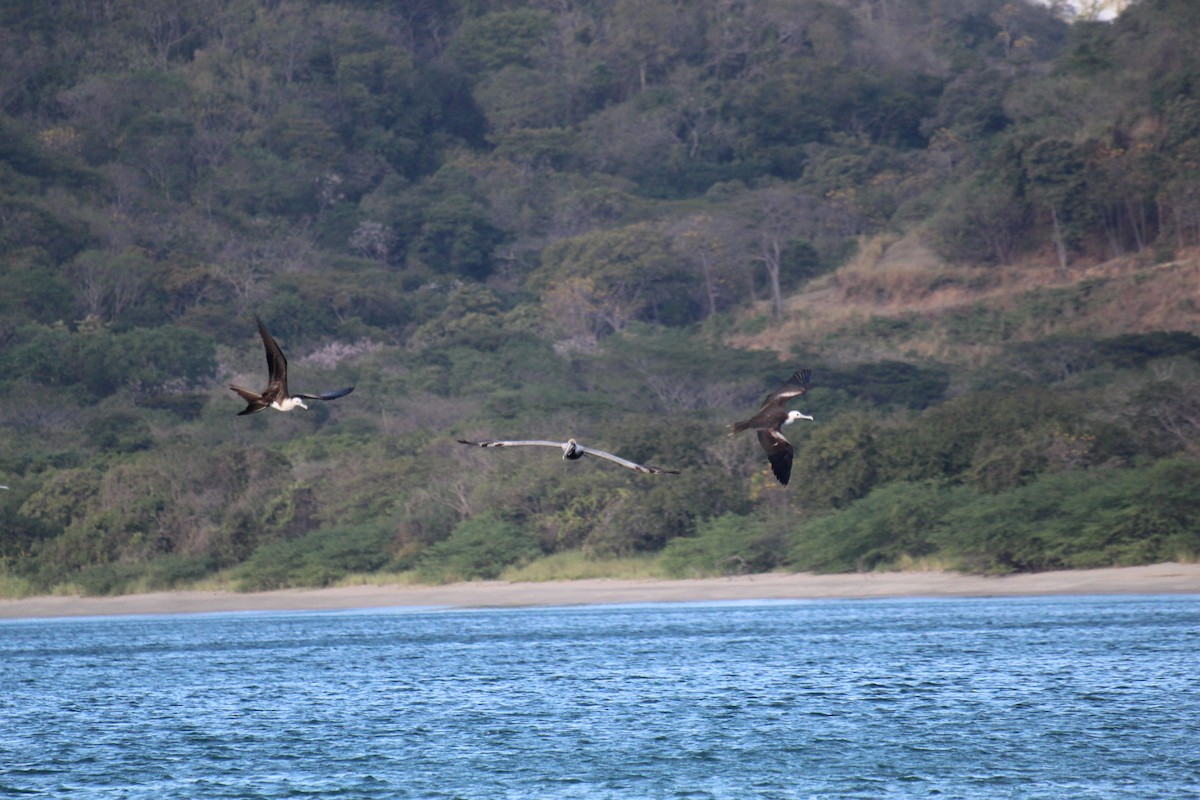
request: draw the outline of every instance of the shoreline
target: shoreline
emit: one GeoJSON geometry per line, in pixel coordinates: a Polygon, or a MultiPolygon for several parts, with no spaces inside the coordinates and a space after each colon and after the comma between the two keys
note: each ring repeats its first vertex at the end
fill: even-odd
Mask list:
{"type": "Polygon", "coordinates": [[[247,611],[322,611],[385,608],[489,608],[718,601],[1043,596],[1066,595],[1133,595],[1200,594],[1200,564],[1167,563],[1157,565],[1048,572],[991,577],[944,572],[891,572],[821,575],[806,573],[770,573],[731,577],[667,580],[591,579],[518,583],[484,581],[433,586],[369,585],[243,593],[216,591],[170,591],[110,597],[46,596],[0,601],[0,619],[212,613],[247,611]]]}

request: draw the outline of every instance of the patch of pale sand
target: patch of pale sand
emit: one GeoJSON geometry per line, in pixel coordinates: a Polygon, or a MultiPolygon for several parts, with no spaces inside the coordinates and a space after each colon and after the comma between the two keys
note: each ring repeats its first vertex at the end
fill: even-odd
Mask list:
{"type": "Polygon", "coordinates": [[[1200,564],[1164,563],[1150,566],[1050,572],[991,577],[945,572],[891,572],[827,575],[773,573],[738,577],[673,580],[629,580],[607,579],[517,583],[486,581],[434,586],[359,586],[246,593],[179,591],[108,597],[52,596],[0,601],[0,618],[18,618],[163,614],[275,610],[328,610],[397,607],[441,607],[466,608],[778,599],[1021,596],[1079,594],[1200,594],[1200,564]]]}

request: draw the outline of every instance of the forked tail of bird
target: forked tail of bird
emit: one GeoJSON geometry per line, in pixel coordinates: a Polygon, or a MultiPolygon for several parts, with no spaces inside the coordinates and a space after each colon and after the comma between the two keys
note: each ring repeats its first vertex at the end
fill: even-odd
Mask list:
{"type": "Polygon", "coordinates": [[[237,393],[241,398],[247,402],[248,407],[237,414],[239,415],[252,414],[265,408],[270,404],[263,401],[262,395],[232,384],[228,387],[237,393]]]}

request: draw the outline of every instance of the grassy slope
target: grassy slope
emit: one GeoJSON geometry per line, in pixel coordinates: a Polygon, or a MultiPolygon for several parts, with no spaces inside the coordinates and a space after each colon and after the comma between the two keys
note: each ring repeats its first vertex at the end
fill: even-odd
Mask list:
{"type": "MultiPolygon", "coordinates": [[[[1044,260],[999,267],[948,266],[913,239],[876,238],[865,243],[857,260],[836,272],[815,282],[787,300],[784,320],[757,333],[732,333],[730,344],[751,349],[775,349],[784,354],[795,349],[819,352],[834,361],[891,358],[927,358],[964,367],[983,365],[1004,345],[1064,334],[1085,334],[1098,337],[1166,330],[1200,333],[1200,252],[1188,252],[1172,262],[1155,263],[1146,255],[1135,255],[1098,263],[1081,261],[1064,271],[1044,260]]],[[[764,302],[745,316],[762,317],[770,312],[764,302]]]]}

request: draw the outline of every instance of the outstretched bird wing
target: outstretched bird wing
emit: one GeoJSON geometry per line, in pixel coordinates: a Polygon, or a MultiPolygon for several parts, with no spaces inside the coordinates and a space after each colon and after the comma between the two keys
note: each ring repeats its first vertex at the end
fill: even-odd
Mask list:
{"type": "Polygon", "coordinates": [[[781,387],[772,393],[765,399],[760,411],[765,410],[768,406],[777,405],[782,405],[791,399],[805,394],[810,385],[811,369],[802,369],[796,371],[781,387]]]}
{"type": "Polygon", "coordinates": [[[482,447],[528,446],[544,446],[553,447],[561,450],[565,445],[565,443],[545,440],[491,440],[471,441],[459,439],[460,443],[482,447]]]}
{"type": "Polygon", "coordinates": [[[802,369],[796,371],[789,380],[766,397],[757,413],[749,419],[731,424],[734,433],[749,429],[765,429],[779,426],[787,417],[786,403],[791,399],[805,394],[809,386],[811,369],[802,369]]]}
{"type": "MultiPolygon", "coordinates": [[[[607,452],[576,444],[576,449],[584,453],[606,459],[632,470],[649,474],[678,474],[678,471],[670,470],[639,464],[607,452]]],[[[545,446],[557,448],[561,450],[566,447],[567,443],[544,440],[490,440],[472,441],[457,439],[460,443],[482,447],[527,446],[545,446]]]]}
{"type": "Polygon", "coordinates": [[[679,474],[678,470],[669,470],[653,466],[643,465],[623,458],[607,452],[587,447],[580,446],[585,453],[603,458],[635,471],[650,474],[679,474]]]}
{"type": "Polygon", "coordinates": [[[287,361],[281,349],[260,318],[256,319],[265,350],[269,376],[267,388],[262,392],[262,397],[268,406],[272,401],[282,398],[288,397],[287,374],[287,361]]]}
{"type": "Polygon", "coordinates": [[[793,463],[794,449],[790,442],[777,430],[760,430],[757,433],[759,441],[767,455],[774,474],[780,484],[786,486],[789,481],[793,463]]]}
{"type": "Polygon", "coordinates": [[[327,401],[337,399],[353,392],[354,386],[341,388],[335,391],[319,395],[301,394],[291,395],[294,397],[299,397],[303,399],[314,400],[322,400],[327,401]]]}

